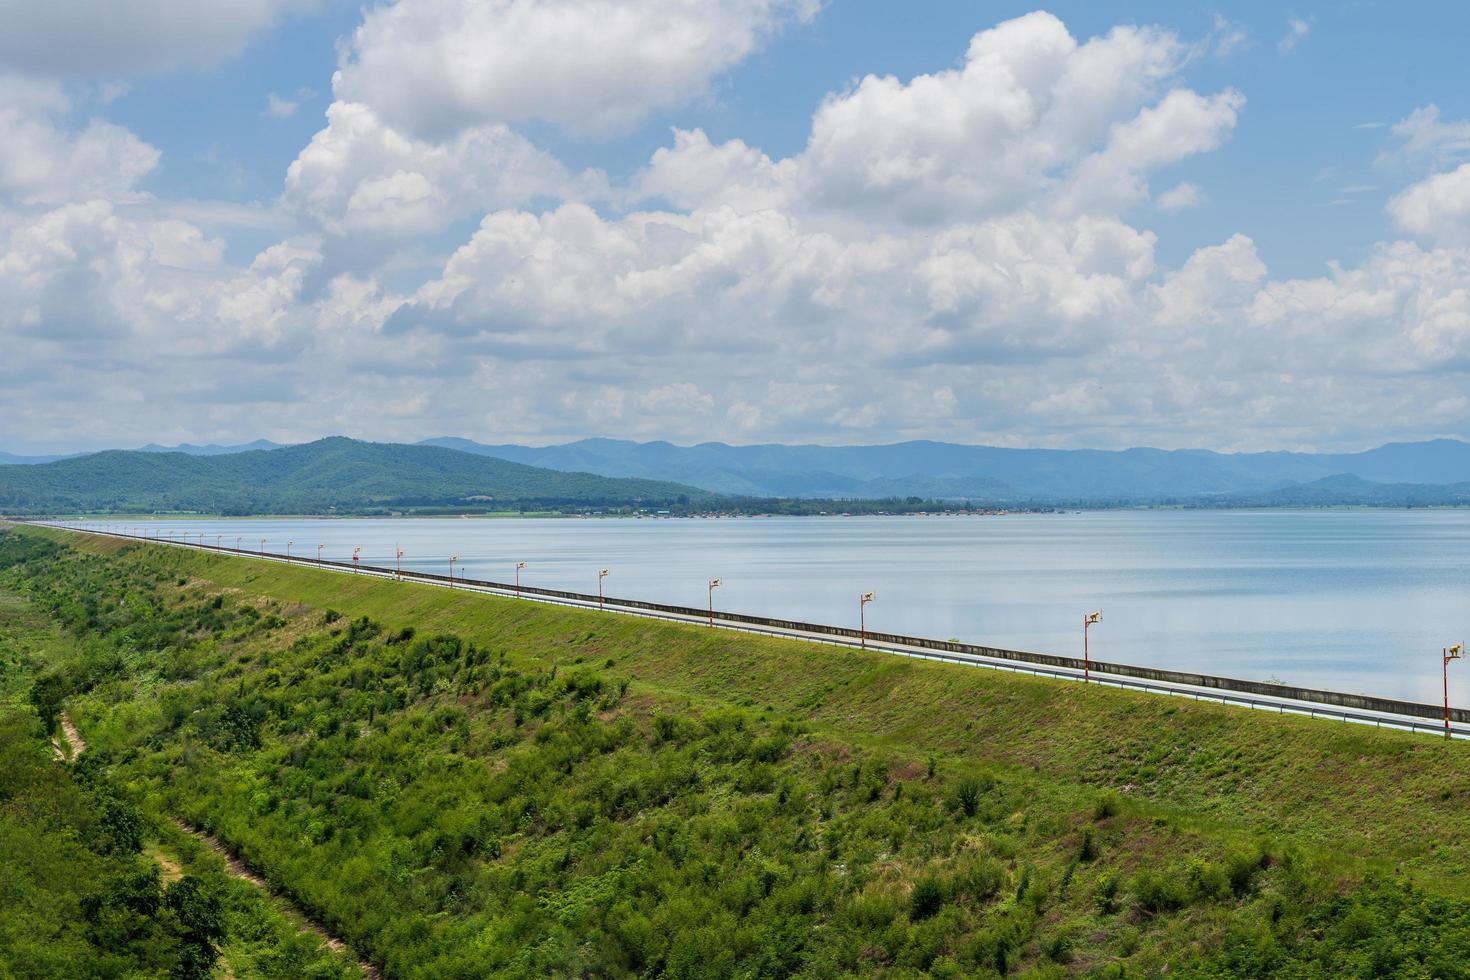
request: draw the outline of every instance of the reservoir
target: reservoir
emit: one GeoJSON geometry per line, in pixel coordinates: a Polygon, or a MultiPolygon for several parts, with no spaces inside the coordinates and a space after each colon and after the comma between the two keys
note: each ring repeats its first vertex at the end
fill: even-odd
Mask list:
{"type": "MultiPolygon", "coordinates": [[[[716,609],[856,627],[860,593],[877,593],[865,611],[870,629],[1080,657],[1083,615],[1101,608],[1104,622],[1090,630],[1091,655],[1097,659],[1439,703],[1442,646],[1470,637],[1470,510],[1140,511],[983,516],[672,519],[226,519],[132,521],[130,526],[205,534],[205,542],[265,550],[315,556],[345,561],[358,546],[365,564],[392,567],[395,547],[405,550],[404,568],[447,574],[449,556],[459,555],[454,574],[509,583],[520,560],[524,584],[596,594],[598,570],[607,567],[606,594],[704,608],[708,580],[720,578],[716,609]]],[[[1450,665],[1451,703],[1470,704],[1469,663],[1450,665]]]]}

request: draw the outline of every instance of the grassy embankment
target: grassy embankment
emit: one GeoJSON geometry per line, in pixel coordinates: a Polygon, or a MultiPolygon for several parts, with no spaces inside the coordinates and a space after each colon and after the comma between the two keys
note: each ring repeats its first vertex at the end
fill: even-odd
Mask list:
{"type": "Polygon", "coordinates": [[[0,582],[90,641],[45,655],[90,750],[154,822],[171,812],[216,831],[272,881],[395,975],[594,973],[1000,973],[1349,974],[1458,975],[1470,948],[1468,747],[1434,739],[784,641],[30,529],[16,535],[70,546],[15,565],[0,582]]]}

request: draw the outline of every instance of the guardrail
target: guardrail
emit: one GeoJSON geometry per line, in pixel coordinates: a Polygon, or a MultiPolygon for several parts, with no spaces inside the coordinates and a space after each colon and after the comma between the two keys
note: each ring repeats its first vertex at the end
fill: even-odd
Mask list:
{"type": "MultiPolygon", "coordinates": [[[[1267,710],[1444,734],[1443,706],[1093,660],[1089,662],[1093,683],[1267,710]],[[1435,719],[1435,725],[1418,722],[1418,718],[1435,719]]],[[[714,610],[715,625],[750,633],[858,647],[865,634],[865,648],[919,659],[999,669],[1071,680],[1081,678],[1085,669],[1082,659],[972,644],[834,626],[714,610]]],[[[134,534],[24,521],[47,526],[246,557],[424,583],[585,608],[604,609],[656,619],[704,623],[711,617],[708,609],[468,578],[452,578],[439,574],[196,543],[185,540],[163,540],[134,534]]],[[[1450,708],[1451,733],[1456,737],[1470,738],[1470,709],[1450,708]]]]}

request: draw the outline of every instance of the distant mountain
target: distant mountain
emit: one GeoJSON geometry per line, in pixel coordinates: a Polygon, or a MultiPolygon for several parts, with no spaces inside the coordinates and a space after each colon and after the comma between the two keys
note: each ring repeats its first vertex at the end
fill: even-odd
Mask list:
{"type": "Polygon", "coordinates": [[[1354,454],[1262,453],[1229,454],[1203,450],[1128,449],[1122,451],[1015,449],[919,441],[877,446],[756,445],[736,447],[714,442],[684,448],[665,442],[641,443],[609,439],[589,439],[558,446],[483,445],[466,439],[440,438],[423,443],[559,470],[578,470],[610,476],[667,479],[721,493],[760,496],[879,498],[909,496],[992,501],[1143,502],[1198,502],[1268,493],[1341,475],[1390,484],[1451,484],[1470,481],[1470,444],[1452,440],[1390,445],[1354,454]]]}
{"type": "Polygon", "coordinates": [[[186,443],[170,447],[150,443],[142,447],[137,451],[153,453],[167,453],[176,452],[194,456],[214,456],[261,450],[273,450],[285,447],[281,444],[275,443],[268,440],[260,439],[252,442],[238,445],[220,445],[216,444],[198,445],[186,443]]]}
{"type": "Polygon", "coordinates": [[[108,451],[45,464],[0,466],[0,513],[68,513],[90,511],[191,511],[228,514],[364,512],[419,508],[530,509],[587,506],[655,505],[702,499],[705,492],[673,483],[554,471],[427,446],[367,443],[336,437],[293,447],[210,456],[136,451],[108,451]]]}
{"type": "Polygon", "coordinates": [[[1229,502],[1236,506],[1296,507],[1319,506],[1427,507],[1470,505],[1470,482],[1447,484],[1401,483],[1383,483],[1368,481],[1354,475],[1342,474],[1257,495],[1243,497],[1229,502]]]}
{"type": "Polygon", "coordinates": [[[48,455],[26,456],[11,454],[0,450],[0,465],[33,465],[52,462],[63,459],[74,458],[70,455],[48,455]]]}

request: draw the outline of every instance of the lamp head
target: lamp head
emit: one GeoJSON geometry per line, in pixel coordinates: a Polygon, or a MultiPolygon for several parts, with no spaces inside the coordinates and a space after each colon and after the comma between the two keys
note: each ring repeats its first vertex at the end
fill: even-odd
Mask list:
{"type": "Polygon", "coordinates": [[[870,602],[875,600],[876,596],[876,592],[865,592],[860,597],[860,602],[865,603],[870,602]]]}
{"type": "Polygon", "coordinates": [[[515,567],[519,569],[525,568],[527,564],[525,561],[518,561],[515,567]]]}
{"type": "Polygon", "coordinates": [[[1448,659],[1462,659],[1464,654],[1464,643],[1457,643],[1448,647],[1446,655],[1448,659]]]}
{"type": "Polygon", "coordinates": [[[1102,614],[1101,611],[1096,611],[1088,614],[1086,621],[1089,624],[1095,624],[1101,622],[1102,618],[1102,614]]]}
{"type": "Polygon", "coordinates": [[[716,578],[709,581],[710,588],[720,587],[722,584],[722,579],[716,578]]]}

